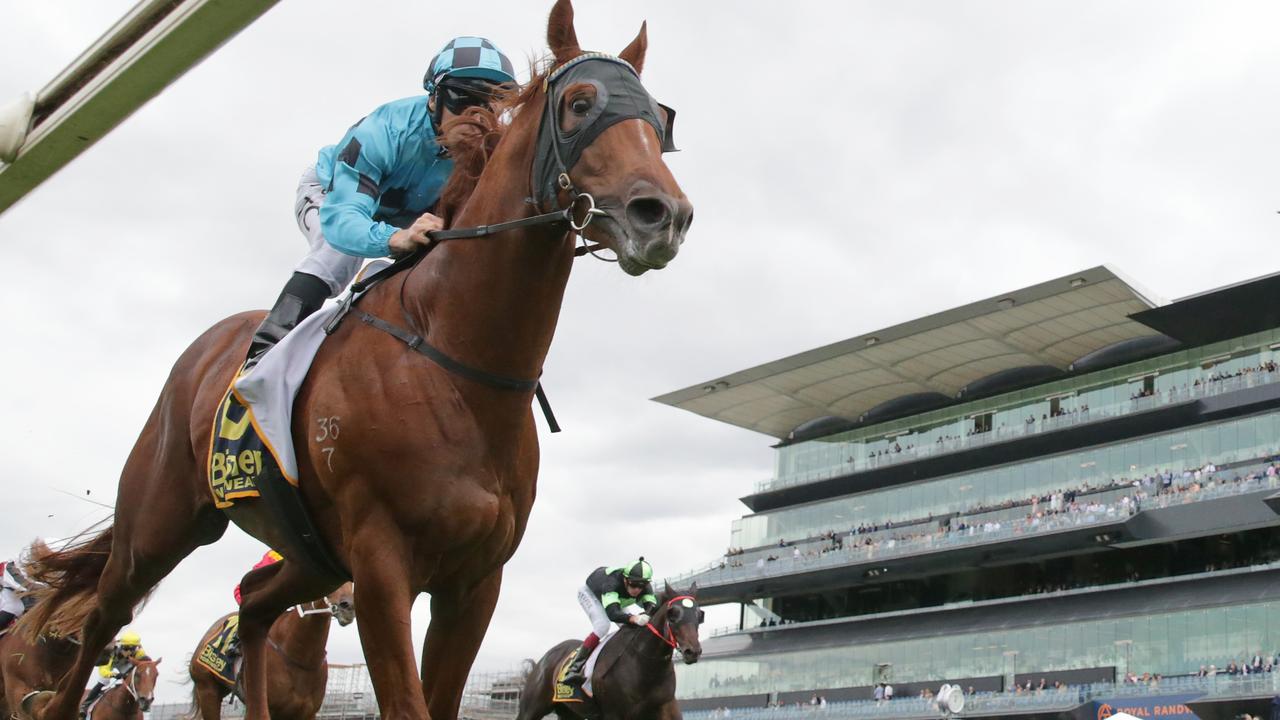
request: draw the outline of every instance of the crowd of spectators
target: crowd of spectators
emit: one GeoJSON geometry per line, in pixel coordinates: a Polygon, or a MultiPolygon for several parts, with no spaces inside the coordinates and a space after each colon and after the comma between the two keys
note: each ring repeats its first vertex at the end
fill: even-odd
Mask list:
{"type": "MultiPolygon", "coordinates": [[[[1056,407],[1038,417],[1031,413],[1022,423],[1014,422],[1013,428],[1004,422],[993,425],[976,418],[962,435],[947,433],[936,435],[930,442],[923,437],[936,431],[938,428],[914,430],[885,441],[885,446],[868,450],[865,462],[868,468],[886,464],[894,464],[920,456],[961,449],[970,445],[975,436],[1009,437],[1048,430],[1065,422],[1069,425],[1092,419],[1090,405],[1084,402],[1069,407],[1070,399],[1065,399],[1056,407]]],[[[1269,360],[1255,366],[1245,367],[1231,373],[1216,370],[1207,376],[1163,390],[1143,387],[1130,395],[1130,403],[1162,394],[1169,403],[1215,391],[1209,387],[1225,382],[1259,374],[1276,373],[1280,368],[1276,362],[1269,360]]],[[[1110,408],[1105,407],[1097,413],[1098,418],[1133,412],[1133,406],[1110,408]]],[[[857,458],[851,454],[846,460],[847,465],[859,465],[857,458]]],[[[869,446],[876,441],[867,441],[869,446]]]]}
{"type": "Polygon", "coordinates": [[[1213,461],[1178,473],[1165,469],[1135,478],[1120,477],[1095,485],[1086,481],[1079,486],[995,503],[980,503],[964,511],[937,519],[932,514],[912,520],[871,524],[867,523],[842,531],[831,529],[799,541],[778,540],[777,545],[750,549],[730,548],[714,566],[721,569],[745,567],[745,555],[750,554],[757,569],[781,560],[804,562],[840,551],[859,551],[868,555],[906,543],[932,543],[949,539],[1009,531],[1015,534],[1088,523],[1101,519],[1126,517],[1139,512],[1151,498],[1158,498],[1160,506],[1191,501],[1204,489],[1253,480],[1262,475],[1273,478],[1278,472],[1276,463],[1269,465],[1265,470],[1244,475],[1221,473],[1213,461]],[[1016,509],[1026,510],[1013,516],[1009,512],[1016,509]]]}

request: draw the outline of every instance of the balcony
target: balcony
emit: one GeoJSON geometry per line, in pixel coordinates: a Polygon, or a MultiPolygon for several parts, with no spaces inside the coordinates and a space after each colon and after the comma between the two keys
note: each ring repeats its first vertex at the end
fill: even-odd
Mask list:
{"type": "MultiPolygon", "coordinates": [[[[1000,445],[1024,445],[1027,451],[1021,454],[1028,457],[1057,450],[1049,447],[1047,436],[1057,433],[1065,436],[1078,435],[1083,442],[1100,442],[1104,439],[1094,437],[1105,425],[1107,441],[1163,429],[1152,425],[1162,419],[1165,426],[1174,426],[1193,422],[1198,401],[1280,382],[1280,372],[1255,371],[1133,399],[1015,426],[1001,426],[990,431],[923,445],[867,458],[854,456],[845,462],[814,470],[786,474],[756,483],[752,494],[742,498],[747,505],[757,511],[849,492],[891,484],[905,478],[903,466],[915,463],[936,465],[950,472],[981,467],[985,459],[962,466],[955,463],[959,456],[984,454],[973,452],[1000,445]],[[833,486],[831,490],[822,492],[797,490],[820,483],[833,486]],[[1114,427],[1117,421],[1135,418],[1129,431],[1119,431],[1114,427]],[[884,475],[886,481],[875,481],[878,475],[884,475]],[[855,478],[856,482],[832,482],[855,478]]],[[[932,469],[907,474],[917,478],[932,475],[932,469]]]]}
{"type": "Polygon", "coordinates": [[[1001,562],[1005,557],[1020,560],[1065,550],[1146,542],[1175,535],[1191,536],[1221,530],[1227,521],[1232,528],[1279,523],[1279,518],[1264,501],[1280,487],[1280,474],[1267,475],[1269,464],[1262,463],[1217,472],[1215,478],[1174,487],[1169,491],[1131,501],[1128,496],[1107,504],[1088,502],[1074,511],[934,532],[904,539],[892,538],[862,544],[843,546],[844,538],[855,543],[866,536],[838,534],[841,544],[825,540],[822,552],[801,552],[799,545],[758,548],[743,554],[718,558],[704,568],[667,579],[678,588],[697,582],[704,603],[768,596],[795,584],[802,576],[807,584],[820,583],[835,586],[908,566],[918,572],[934,567],[942,570],[959,562],[957,554],[964,550],[967,562],[1001,562]],[[1240,499],[1228,512],[1207,513],[1200,503],[1236,498],[1240,499]],[[993,548],[1002,544],[1012,546],[998,551],[993,548]],[[1258,498],[1243,497],[1258,493],[1258,498]]]}

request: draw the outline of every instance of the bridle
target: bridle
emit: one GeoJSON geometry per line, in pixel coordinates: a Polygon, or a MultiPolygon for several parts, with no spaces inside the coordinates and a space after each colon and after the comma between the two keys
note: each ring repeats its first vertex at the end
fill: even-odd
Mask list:
{"type": "Polygon", "coordinates": [[[131,665],[130,669],[126,674],[122,684],[135,702],[141,704],[141,699],[139,696],[136,686],[138,672],[140,665],[136,662],[131,661],[131,665]]]}
{"type": "Polygon", "coordinates": [[[300,604],[290,608],[300,617],[323,614],[328,614],[336,616],[338,608],[338,604],[329,603],[325,600],[325,606],[317,608],[315,604],[322,601],[314,600],[304,605],[300,604]]]}
{"type": "MultiPolygon", "coordinates": [[[[655,102],[640,82],[638,73],[626,60],[603,53],[584,53],[554,68],[542,81],[545,109],[535,142],[535,155],[531,172],[531,195],[525,202],[540,210],[547,201],[558,209],[528,217],[499,223],[428,232],[431,243],[352,284],[336,315],[325,325],[325,334],[332,334],[346,315],[353,312],[360,322],[395,337],[448,372],[497,390],[522,393],[533,392],[553,434],[560,430],[538,378],[514,378],[471,367],[431,345],[426,339],[426,331],[418,331],[405,306],[402,286],[401,311],[407,329],[366,312],[355,305],[370,287],[419,263],[431,251],[445,241],[481,238],[512,230],[545,225],[567,225],[571,233],[581,234],[596,216],[605,214],[591,194],[578,190],[569,175],[584,150],[609,126],[628,119],[641,119],[653,125],[665,152],[675,151],[672,135],[675,112],[655,102]],[[565,80],[587,82],[597,87],[598,99],[594,112],[569,134],[561,131],[559,104],[555,89],[565,80]],[[569,202],[560,208],[559,191],[568,192],[569,202]],[[619,101],[619,108],[610,109],[611,92],[619,101]]],[[[574,250],[575,258],[589,253],[596,257],[600,246],[586,243],[574,250]]]]}
{"type": "Polygon", "coordinates": [[[680,595],[670,599],[664,604],[663,627],[663,631],[658,630],[650,623],[644,626],[654,635],[673,650],[683,650],[679,647],[679,643],[672,629],[672,625],[669,619],[672,606],[678,601],[687,600],[694,604],[695,608],[697,602],[695,598],[689,595],[680,595]]]}

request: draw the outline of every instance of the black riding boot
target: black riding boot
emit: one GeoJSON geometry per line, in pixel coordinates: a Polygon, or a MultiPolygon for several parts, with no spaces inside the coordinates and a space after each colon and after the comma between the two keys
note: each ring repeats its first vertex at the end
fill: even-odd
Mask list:
{"type": "Polygon", "coordinates": [[[584,670],[587,661],[591,654],[591,650],[582,644],[577,650],[569,669],[569,671],[564,680],[564,684],[569,685],[579,686],[585,683],[586,679],[584,670]]]}
{"type": "Polygon", "coordinates": [[[85,718],[88,712],[89,706],[102,694],[105,684],[103,683],[96,683],[90,690],[82,702],[79,709],[79,718],[85,718]]]}
{"type": "Polygon", "coordinates": [[[244,368],[252,367],[263,354],[277,343],[304,319],[317,310],[329,296],[330,292],[328,285],[316,276],[296,271],[288,281],[278,299],[254,334],[244,368]]]}
{"type": "Polygon", "coordinates": [[[6,629],[15,620],[17,616],[10,612],[6,611],[0,611],[0,630],[6,629]]]}

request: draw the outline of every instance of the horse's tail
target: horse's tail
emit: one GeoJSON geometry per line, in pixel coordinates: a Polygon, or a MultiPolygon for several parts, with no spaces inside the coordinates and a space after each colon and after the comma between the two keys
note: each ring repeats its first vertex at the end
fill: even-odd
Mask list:
{"type": "Polygon", "coordinates": [[[198,694],[198,687],[193,678],[189,675],[183,684],[191,684],[191,698],[190,705],[186,714],[182,716],[182,720],[203,720],[202,717],[198,694]]]}
{"type": "Polygon", "coordinates": [[[40,539],[33,543],[23,570],[38,586],[31,593],[37,603],[20,619],[18,627],[33,642],[42,632],[49,631],[63,636],[79,634],[86,618],[96,605],[96,592],[99,580],[106,566],[113,540],[113,526],[108,525],[102,532],[85,537],[85,533],[70,542],[60,550],[54,551],[40,539]]]}

